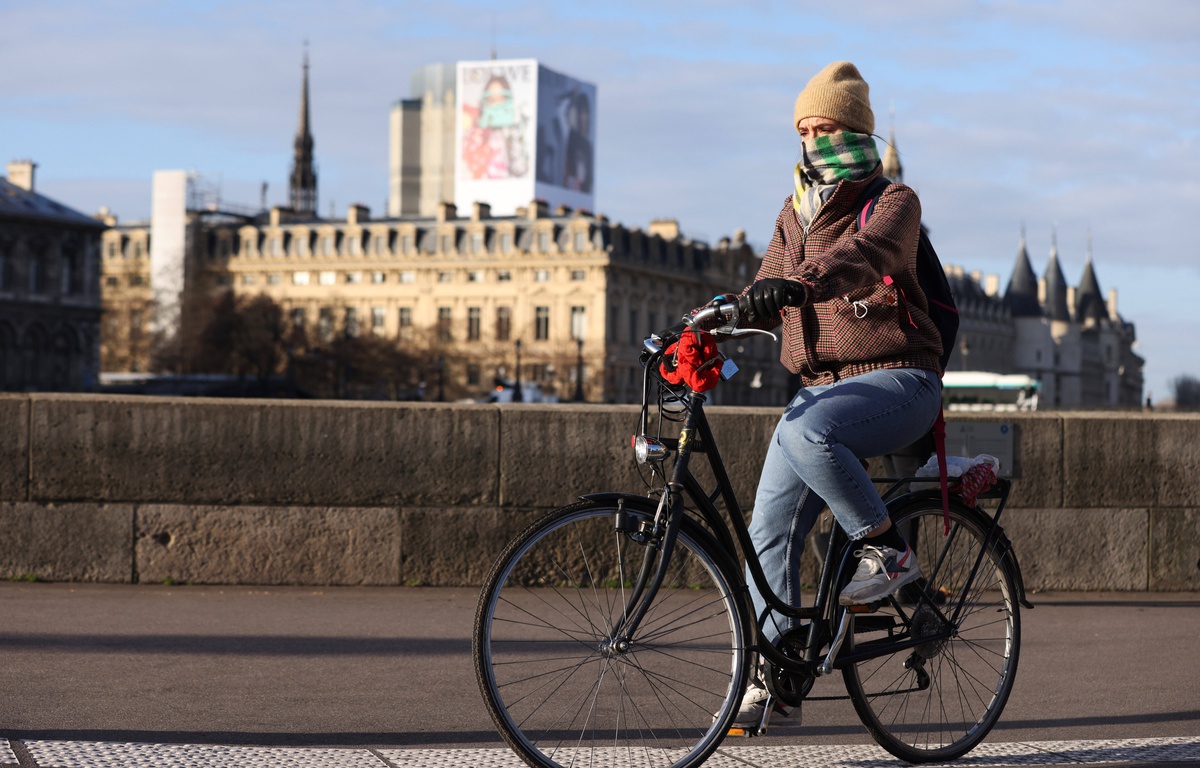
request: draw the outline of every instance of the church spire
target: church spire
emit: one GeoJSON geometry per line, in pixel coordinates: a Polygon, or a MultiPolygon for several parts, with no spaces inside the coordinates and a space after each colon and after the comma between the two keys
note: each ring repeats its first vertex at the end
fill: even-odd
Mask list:
{"type": "Polygon", "coordinates": [[[298,214],[315,216],[317,209],[317,176],[313,159],[313,140],[310,128],[308,75],[309,65],[306,41],[303,65],[303,73],[299,123],[294,145],[294,156],[289,183],[289,207],[298,214]]]}
{"type": "Polygon", "coordinates": [[[896,147],[894,127],[894,108],[889,108],[889,141],[882,160],[883,175],[895,182],[903,183],[903,172],[896,147]]]}

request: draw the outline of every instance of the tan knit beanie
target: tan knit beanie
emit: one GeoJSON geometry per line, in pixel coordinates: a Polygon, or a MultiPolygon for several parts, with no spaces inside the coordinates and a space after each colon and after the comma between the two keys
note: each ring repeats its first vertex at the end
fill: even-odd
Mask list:
{"type": "Polygon", "coordinates": [[[869,87],[853,63],[843,61],[829,64],[809,81],[795,102],[793,125],[798,131],[799,122],[806,117],[824,117],[843,123],[856,132],[870,134],[874,132],[874,117],[869,101],[869,87]]]}

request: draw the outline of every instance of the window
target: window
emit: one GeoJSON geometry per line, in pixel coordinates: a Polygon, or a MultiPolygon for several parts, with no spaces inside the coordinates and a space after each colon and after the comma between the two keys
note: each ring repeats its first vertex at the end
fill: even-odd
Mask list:
{"type": "Polygon", "coordinates": [[[511,308],[502,306],[497,308],[496,329],[496,341],[509,341],[511,334],[511,308]]]}
{"type": "Polygon", "coordinates": [[[638,338],[640,326],[639,319],[639,314],[637,309],[631,309],[629,315],[629,339],[631,344],[637,344],[639,340],[638,338]]]}
{"type": "MultiPolygon", "coordinates": [[[[119,278],[115,276],[108,276],[105,281],[106,286],[111,287],[117,287],[119,284],[119,278]]],[[[6,276],[2,270],[0,270],[0,290],[4,290],[7,289],[7,285],[6,276]]]]}
{"type": "Polygon", "coordinates": [[[356,235],[349,239],[349,253],[352,255],[361,255],[361,243],[360,236],[356,235]]]}
{"type": "Polygon", "coordinates": [[[28,289],[30,294],[40,294],[44,288],[44,266],[40,257],[34,256],[29,263],[28,284],[28,289]]]}
{"type": "Polygon", "coordinates": [[[471,237],[471,252],[475,255],[484,251],[484,238],[482,233],[474,233],[471,237]]]}
{"type": "Polygon", "coordinates": [[[399,273],[399,282],[402,284],[411,284],[415,282],[415,272],[411,271],[403,271],[399,273]]]}
{"type": "Polygon", "coordinates": [[[116,242],[109,242],[107,246],[107,256],[110,258],[115,258],[117,254],[118,250],[116,242]]]}
{"type": "Polygon", "coordinates": [[[309,273],[305,271],[299,271],[292,274],[292,284],[299,286],[305,286],[309,285],[309,273]]]}
{"type": "Polygon", "coordinates": [[[319,284],[325,286],[335,285],[336,281],[336,273],[332,271],[323,271],[319,273],[319,284]]]}
{"type": "Polygon", "coordinates": [[[294,330],[302,331],[306,326],[306,310],[303,308],[293,308],[290,313],[290,317],[291,325],[294,330]]]}
{"type": "Polygon", "coordinates": [[[404,339],[410,338],[412,331],[412,307],[399,307],[398,325],[400,337],[404,339]]]}
{"type": "Polygon", "coordinates": [[[358,337],[360,329],[357,308],[353,307],[347,307],[344,314],[345,332],[346,336],[350,338],[354,338],[358,337]]]}
{"type": "Polygon", "coordinates": [[[506,282],[511,281],[512,277],[510,270],[500,270],[497,274],[497,278],[498,282],[506,282]]]}
{"type": "Polygon", "coordinates": [[[571,281],[582,281],[586,280],[587,274],[585,270],[573,270],[571,273],[571,281]]]}
{"type": "Polygon", "coordinates": [[[402,236],[401,240],[402,252],[405,254],[412,254],[414,247],[414,237],[410,233],[402,236]]]}
{"type": "Polygon", "coordinates": [[[325,235],[322,239],[322,254],[328,256],[334,254],[334,243],[332,235],[325,235]]]}
{"type": "Polygon", "coordinates": [[[587,322],[586,311],[586,307],[582,306],[571,306],[571,336],[572,340],[584,340],[586,336],[586,328],[587,322]]]}
{"type": "Polygon", "coordinates": [[[454,249],[454,239],[452,235],[446,234],[441,237],[441,253],[451,253],[454,249]]]}
{"type": "Polygon", "coordinates": [[[481,307],[468,307],[468,316],[467,337],[468,341],[476,341],[480,340],[481,311],[481,307]]]}
{"type": "Polygon", "coordinates": [[[651,332],[660,328],[658,321],[658,312],[648,312],[648,319],[646,327],[651,332]]]}
{"type": "Polygon", "coordinates": [[[282,245],[281,238],[277,236],[272,238],[270,247],[272,256],[277,257],[282,255],[282,245]]]}
{"type": "Polygon", "coordinates": [[[326,343],[332,340],[333,336],[333,310],[329,307],[320,307],[317,328],[317,333],[319,341],[326,343]]]}
{"type": "Polygon", "coordinates": [[[345,276],[345,282],[348,284],[361,284],[362,278],[362,272],[348,272],[345,276]]]}
{"type": "Polygon", "coordinates": [[[466,384],[469,386],[477,386],[480,384],[481,374],[481,370],[479,364],[475,363],[469,363],[466,367],[466,384]]]}
{"type": "Polygon", "coordinates": [[[500,250],[505,253],[511,252],[513,247],[513,235],[510,233],[502,233],[500,239],[500,250]]]}
{"type": "MultiPolygon", "coordinates": [[[[139,241],[134,243],[134,247],[133,254],[135,258],[140,258],[143,254],[143,244],[139,241]]],[[[249,250],[251,241],[247,241],[247,249],[249,250]]]]}
{"type": "Polygon", "coordinates": [[[546,231],[538,232],[538,250],[543,253],[548,252],[550,245],[550,233],[546,231]]]}
{"type": "Polygon", "coordinates": [[[387,252],[387,238],[383,235],[377,235],[375,238],[375,254],[382,255],[387,252]]]}
{"type": "Polygon", "coordinates": [[[535,339],[543,341],[549,339],[550,316],[550,311],[549,307],[543,306],[535,307],[535,339]]]}
{"type": "Polygon", "coordinates": [[[232,275],[226,274],[221,274],[216,276],[216,280],[215,281],[218,286],[228,286],[232,284],[232,275]]]}
{"type": "Polygon", "coordinates": [[[372,321],[372,332],[376,335],[383,335],[385,331],[386,315],[386,309],[383,307],[372,307],[371,313],[372,321]]]}
{"type": "Polygon", "coordinates": [[[577,231],[574,236],[574,250],[580,252],[586,250],[587,240],[587,233],[583,231],[577,231]]]}
{"type": "Polygon", "coordinates": [[[294,244],[294,250],[297,255],[304,256],[308,254],[308,240],[307,236],[296,237],[294,244]]]}
{"type": "Polygon", "coordinates": [[[249,274],[243,274],[242,277],[241,284],[245,286],[252,286],[256,284],[256,275],[247,273],[249,274]]]}
{"type": "Polygon", "coordinates": [[[618,336],[618,307],[615,305],[610,305],[608,315],[608,329],[607,338],[611,341],[615,341],[618,336]]]}
{"type": "Polygon", "coordinates": [[[372,273],[372,277],[371,282],[374,284],[382,284],[386,282],[386,273],[382,271],[376,271],[372,273]]]}
{"type": "Polygon", "coordinates": [[[267,284],[273,286],[280,285],[282,282],[282,275],[275,273],[277,274],[269,274],[267,277],[267,284]]]}
{"type": "Polygon", "coordinates": [[[484,278],[484,272],[480,270],[476,270],[478,271],[473,271],[468,274],[468,282],[483,282],[484,278]]]}
{"type": "Polygon", "coordinates": [[[452,340],[451,326],[452,318],[452,309],[449,307],[438,307],[437,335],[438,341],[447,342],[452,340]]]}
{"type": "Polygon", "coordinates": [[[135,274],[130,277],[130,285],[136,287],[144,285],[145,280],[143,275],[139,274],[135,274]]]}
{"type": "Polygon", "coordinates": [[[448,283],[452,282],[453,278],[453,274],[448,271],[438,272],[438,277],[437,279],[438,283],[448,283]]]}
{"type": "Polygon", "coordinates": [[[550,270],[540,269],[535,272],[535,282],[548,282],[550,279],[550,270]]]}

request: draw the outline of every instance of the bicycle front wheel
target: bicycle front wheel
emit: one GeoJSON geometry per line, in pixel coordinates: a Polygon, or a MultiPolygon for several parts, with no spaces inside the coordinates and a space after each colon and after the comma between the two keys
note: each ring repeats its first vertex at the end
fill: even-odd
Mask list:
{"type": "Polygon", "coordinates": [[[912,763],[955,760],[976,746],[996,723],[1013,687],[1019,655],[1020,617],[1011,558],[1006,558],[999,542],[994,539],[984,552],[989,520],[980,512],[955,502],[950,508],[951,534],[943,536],[943,512],[939,501],[919,501],[893,514],[892,519],[917,556],[923,579],[902,589],[877,612],[856,616],[843,657],[849,659],[854,652],[883,647],[897,637],[911,639],[930,637],[931,641],[842,667],[845,683],[858,715],[878,744],[897,757],[912,763]]]}
{"type": "Polygon", "coordinates": [[[644,766],[683,768],[699,765],[716,749],[736,713],[746,676],[748,624],[725,559],[705,531],[685,520],[671,556],[666,576],[636,632],[621,629],[645,563],[656,564],[661,544],[632,533],[630,523],[650,519],[649,514],[586,501],[554,511],[530,526],[507,547],[487,578],[476,615],[474,649],[477,677],[487,708],[505,741],[533,766],[644,766]]]}

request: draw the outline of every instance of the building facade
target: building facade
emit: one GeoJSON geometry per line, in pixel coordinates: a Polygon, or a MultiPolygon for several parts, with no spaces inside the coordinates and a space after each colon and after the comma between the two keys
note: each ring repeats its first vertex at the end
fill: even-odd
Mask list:
{"type": "MultiPolygon", "coordinates": [[[[300,218],[279,207],[259,222],[192,215],[187,290],[214,296],[229,290],[240,296],[266,295],[281,307],[291,329],[320,345],[340,336],[374,335],[424,351],[431,367],[440,359],[445,387],[453,396],[482,399],[494,388],[496,379],[515,380],[518,354],[522,382],[537,382],[545,393],[571,400],[579,388],[588,402],[640,402],[643,371],[637,359],[642,338],[677,322],[684,313],[720,293],[739,289],[752,279],[760,261],[740,234],[713,247],[684,237],[674,221],[653,222],[648,229],[629,228],[589,213],[560,208],[552,212],[536,200],[513,216],[493,217],[485,203],[461,218],[453,204],[442,204],[437,216],[372,219],[365,206],[351,206],[343,220],[300,218]]],[[[728,352],[742,371],[714,394],[714,403],[777,405],[787,400],[789,381],[778,361],[779,346],[763,336],[741,340],[728,352]]],[[[149,263],[137,260],[137,243],[147,236],[142,226],[115,227],[105,234],[106,305],[145,322],[149,263]]]]}
{"type": "Polygon", "coordinates": [[[34,162],[21,161],[8,164],[8,176],[0,179],[0,391],[77,391],[94,389],[98,381],[101,304],[98,277],[99,240],[104,224],[36,192],[34,162]]]}

